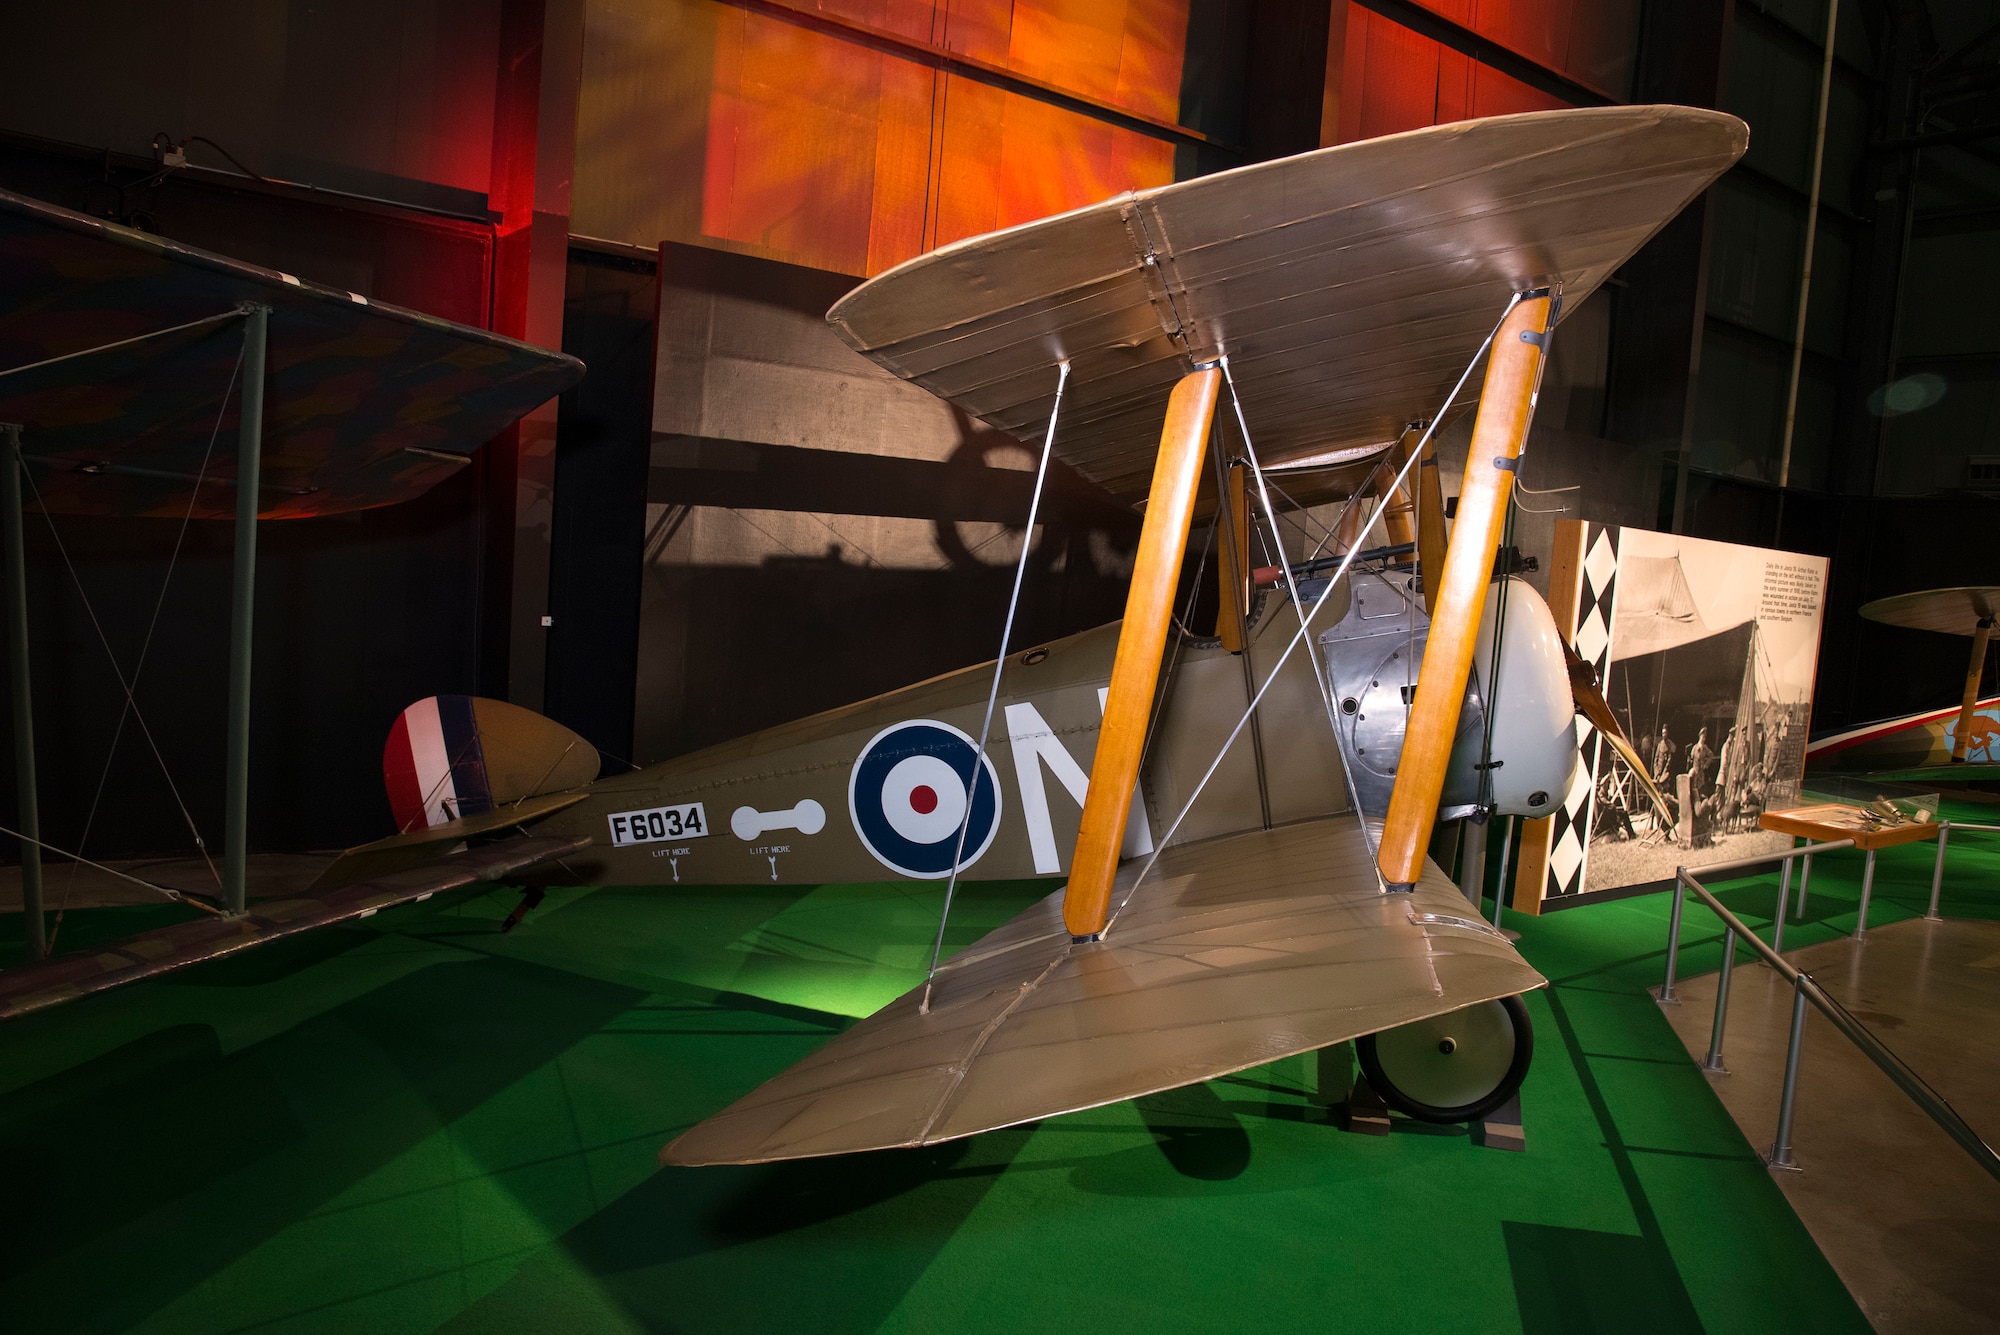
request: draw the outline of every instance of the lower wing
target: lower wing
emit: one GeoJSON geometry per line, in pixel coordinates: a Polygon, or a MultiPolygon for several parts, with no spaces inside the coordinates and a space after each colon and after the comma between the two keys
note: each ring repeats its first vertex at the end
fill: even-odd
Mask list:
{"type": "Polygon", "coordinates": [[[380,909],[427,898],[438,892],[492,880],[578,850],[589,842],[580,838],[524,837],[459,852],[429,865],[339,887],[314,897],[263,901],[241,917],[208,917],[151,931],[103,946],[0,972],[0,1021],[85,995],[134,982],[300,932],[370,915],[380,909]]]}
{"type": "MultiPolygon", "coordinates": [[[[1063,924],[1058,891],[941,966],[926,1010],[916,988],[667,1146],[659,1157],[668,1164],[748,1163],[928,1144],[1174,1088],[1545,985],[1506,939],[1475,917],[1458,889],[1431,863],[1412,892],[1384,894],[1354,818],[1349,816],[1226,837],[1168,851],[1098,942],[1073,942],[1063,924]]],[[[1113,902],[1128,893],[1141,864],[1123,868],[1113,902]]]]}

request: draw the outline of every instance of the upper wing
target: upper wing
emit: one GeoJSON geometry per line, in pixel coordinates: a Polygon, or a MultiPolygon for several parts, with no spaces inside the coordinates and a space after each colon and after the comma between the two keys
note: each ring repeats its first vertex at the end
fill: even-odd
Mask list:
{"type": "Polygon", "coordinates": [[[1263,463],[1272,467],[1380,449],[1442,399],[1514,292],[1559,281],[1571,309],[1744,152],[1748,127],[1724,113],[1669,106],[1619,106],[1516,115],[1428,128],[1254,165],[1151,190],[958,243],[898,266],[857,288],[828,312],[835,329],[857,350],[999,429],[1040,440],[1052,405],[1057,360],[1072,361],[1057,454],[1114,494],[1142,496],[1150,479],[1165,395],[1190,364],[1228,355],[1263,463]]]}
{"type": "Polygon", "coordinates": [[[240,321],[221,322],[44,367],[35,363],[229,312],[243,302],[270,306],[261,510],[265,517],[312,516],[409,500],[464,466],[465,455],[582,377],[582,364],[561,353],[395,307],[0,191],[0,370],[35,367],[0,377],[0,421],[19,423],[41,504],[57,513],[183,516],[194,490],[194,518],[235,516],[235,409],[242,387],[218,416],[242,346],[240,321]]]}
{"type": "MultiPolygon", "coordinates": [[[[1340,817],[1170,849],[1100,942],[1073,945],[1062,921],[1058,891],[942,966],[927,1014],[917,988],[667,1146],[660,1158],[674,1164],[754,1162],[931,1143],[1172,1088],[1535,987],[1545,982],[1500,934],[1471,916],[1464,898],[1433,865],[1411,894],[1383,893],[1352,817],[1340,817]]],[[[1133,863],[1120,872],[1121,895],[1139,869],[1133,863]]]]}
{"type": "Polygon", "coordinates": [[[1902,594],[1871,601],[1859,609],[1862,617],[1892,625],[1963,635],[1973,635],[1981,622],[1992,622],[2000,605],[2000,587],[1974,586],[1935,589],[1902,594]]]}

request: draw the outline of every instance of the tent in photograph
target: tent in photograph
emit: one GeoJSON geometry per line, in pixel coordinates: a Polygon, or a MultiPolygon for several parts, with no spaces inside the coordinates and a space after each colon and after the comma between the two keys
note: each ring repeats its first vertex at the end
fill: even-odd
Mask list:
{"type": "Polygon", "coordinates": [[[1717,760],[1711,777],[1719,783],[1732,774],[1784,775],[1780,787],[1794,780],[1803,754],[1796,755],[1805,723],[1778,695],[1776,673],[1754,618],[1721,628],[1709,626],[1701,614],[1678,555],[1661,557],[1629,556],[1621,563],[1619,596],[1613,628],[1606,696],[1649,761],[1663,725],[1675,746],[1674,773],[1685,771],[1689,752],[1704,727],[1717,760]],[[1735,743],[1731,742],[1731,728],[1741,728],[1735,743]]]}

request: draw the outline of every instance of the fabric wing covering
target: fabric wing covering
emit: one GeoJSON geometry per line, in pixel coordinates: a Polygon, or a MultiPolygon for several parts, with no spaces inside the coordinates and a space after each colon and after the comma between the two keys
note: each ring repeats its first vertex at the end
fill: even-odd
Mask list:
{"type": "Polygon", "coordinates": [[[305,897],[261,901],[240,917],[207,916],[82,951],[0,971],[0,1020],[10,1019],[81,996],[149,978],[304,931],[370,916],[382,909],[429,898],[438,892],[498,879],[576,851],[588,843],[587,839],[529,836],[464,850],[424,867],[402,870],[305,897]]]}
{"type": "Polygon", "coordinates": [[[853,291],[828,313],[835,330],[857,350],[1001,430],[1039,443],[1053,402],[1056,361],[1072,361],[1056,453],[1116,496],[1135,501],[1146,492],[1167,392],[1192,363],[1228,356],[1263,463],[1276,467],[1349,461],[1384,448],[1413,416],[1435,410],[1514,292],[1558,282],[1571,310],[1746,149],[1748,127],[1727,114],[1673,106],[1625,106],[1524,114],[1417,130],[1245,167],[1139,193],[946,247],[891,269],[853,291]]]}
{"type": "Polygon", "coordinates": [[[43,506],[60,514],[183,516],[199,478],[195,518],[233,518],[240,375],[215,428],[243,344],[241,320],[230,319],[44,367],[35,363],[228,313],[242,302],[270,306],[260,514],[268,519],[334,514],[412,499],[464,466],[464,457],[526,413],[581,379],[584,367],[574,358],[478,329],[382,304],[0,190],[0,420],[23,424],[22,442],[43,506]]]}
{"type": "MultiPolygon", "coordinates": [[[[685,1165],[758,1162],[932,1143],[1185,1085],[1472,1004],[1539,988],[1545,982],[1499,933],[1476,919],[1460,892],[1432,865],[1412,893],[1385,895],[1351,816],[1228,837],[1168,851],[1099,943],[1071,944],[1054,894],[956,956],[939,971],[929,1014],[920,1012],[920,986],[665,1147],[662,1162],[685,1165]]],[[[1122,899],[1140,868],[1125,866],[1115,894],[1122,899]]]]}

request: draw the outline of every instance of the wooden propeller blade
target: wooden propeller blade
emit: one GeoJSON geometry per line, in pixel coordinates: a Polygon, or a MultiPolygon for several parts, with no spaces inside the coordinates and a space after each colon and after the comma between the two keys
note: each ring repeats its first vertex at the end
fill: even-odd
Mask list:
{"type": "Polygon", "coordinates": [[[1673,816],[1666,799],[1646,765],[1628,739],[1599,687],[1594,670],[1565,640],[1563,646],[1573,698],[1578,712],[1591,721],[1613,746],[1631,769],[1663,820],[1672,823],[1673,816]]]}

